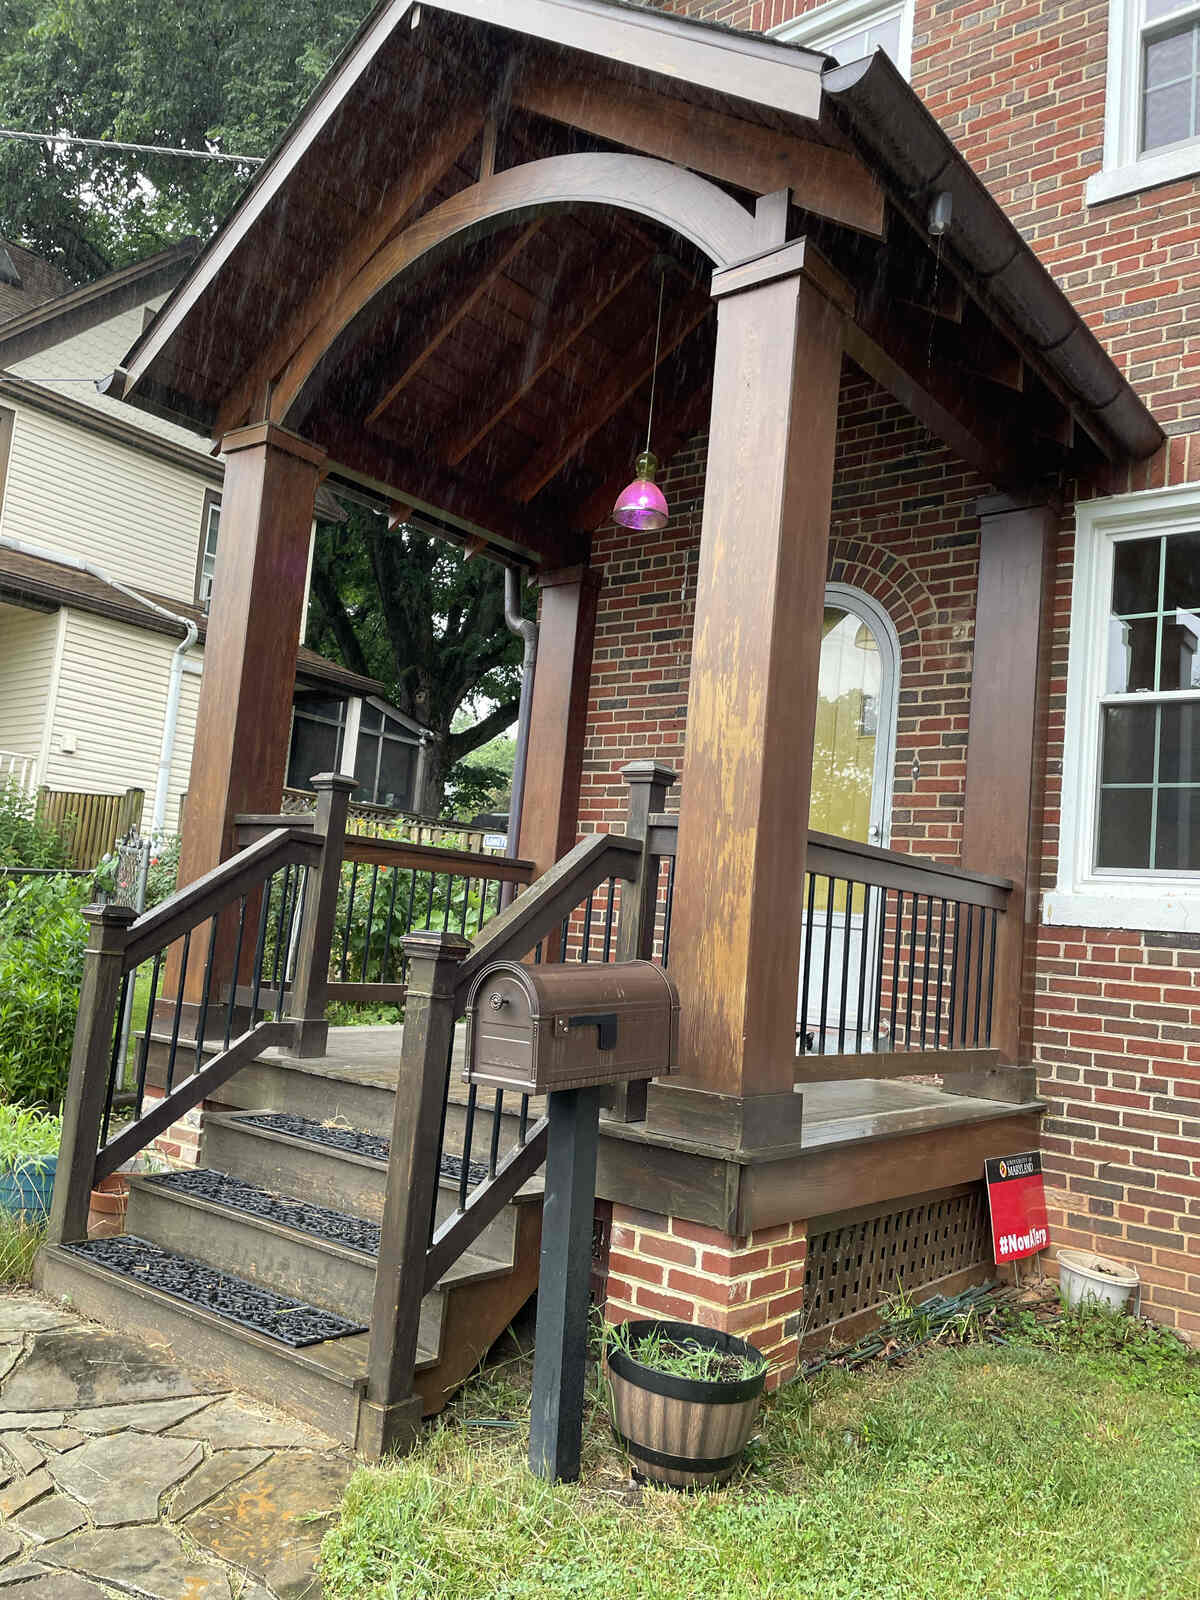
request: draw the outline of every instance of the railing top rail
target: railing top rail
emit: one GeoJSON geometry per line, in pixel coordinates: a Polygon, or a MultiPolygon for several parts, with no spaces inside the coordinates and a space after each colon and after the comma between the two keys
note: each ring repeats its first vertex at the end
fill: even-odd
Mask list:
{"type": "Polygon", "coordinates": [[[478,971],[494,960],[522,958],[576,908],[580,899],[610,876],[631,880],[636,876],[642,853],[641,841],[619,835],[593,834],[582,840],[537,881],[534,887],[489,922],[473,942],[471,953],[457,970],[455,995],[462,1004],[478,971]]]}
{"type": "Polygon", "coordinates": [[[381,838],[349,833],[345,837],[344,859],[374,865],[414,869],[474,878],[526,883],[532,882],[535,870],[532,862],[510,857],[381,838]]]}
{"type": "Polygon", "coordinates": [[[251,892],[283,865],[293,862],[315,864],[320,858],[325,838],[306,829],[288,826],[274,829],[138,918],[127,929],[123,968],[127,972],[180,936],[225,909],[243,893],[251,892]]]}
{"type": "Polygon", "coordinates": [[[928,860],[905,852],[890,850],[809,830],[806,863],[808,870],[867,884],[1004,909],[1013,886],[1010,879],[967,870],[949,863],[928,860]]]}

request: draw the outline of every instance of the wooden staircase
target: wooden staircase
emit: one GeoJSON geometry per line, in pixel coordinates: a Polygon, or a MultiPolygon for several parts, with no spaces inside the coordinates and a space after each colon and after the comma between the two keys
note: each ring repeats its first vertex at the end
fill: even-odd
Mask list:
{"type": "MultiPolygon", "coordinates": [[[[247,1114],[283,1112],[386,1138],[394,1115],[394,1074],[330,1058],[300,1063],[273,1051],[240,1072],[221,1092],[230,1109],[203,1115],[200,1173],[230,1176],[254,1187],[238,1201],[289,1199],[325,1209],[320,1228],[290,1224],[153,1177],[132,1177],[125,1233],[248,1282],[369,1325],[375,1289],[375,1253],[337,1240],[339,1228],[361,1237],[356,1221],[382,1222],[388,1161],[324,1145],[242,1120],[247,1114]]],[[[357,1437],[359,1399],[365,1386],[368,1335],[364,1332],[293,1350],[219,1313],[185,1303],[59,1246],[45,1252],[41,1284],[91,1317],[166,1346],[178,1360],[279,1405],[351,1445],[357,1437]]],[[[427,1416],[439,1412],[536,1288],[541,1216],[541,1174],[530,1179],[422,1299],[415,1383],[427,1416]]],[[[451,1090],[444,1150],[461,1155],[466,1095],[451,1090]]],[[[435,1220],[444,1221],[458,1206],[458,1177],[444,1176],[439,1181],[435,1220]]],[[[474,1130],[476,1150],[490,1141],[490,1117],[482,1108],[474,1130]]],[[[515,1117],[503,1115],[500,1148],[505,1153],[515,1142],[515,1117]]],[[[402,1030],[397,1026],[395,1060],[399,1060],[402,1030]]]]}

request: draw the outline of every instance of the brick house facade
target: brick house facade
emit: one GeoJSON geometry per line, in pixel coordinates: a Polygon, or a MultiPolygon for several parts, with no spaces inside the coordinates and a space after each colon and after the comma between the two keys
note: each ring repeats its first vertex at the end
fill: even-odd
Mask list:
{"type": "MultiPolygon", "coordinates": [[[[918,0],[911,26],[911,81],[1102,341],[1169,437],[1159,454],[1140,468],[1061,485],[1064,510],[1057,542],[1049,712],[1046,730],[1041,885],[1045,896],[1062,887],[1058,855],[1067,726],[1068,666],[1075,548],[1072,505],[1084,500],[1122,508],[1149,490],[1195,485],[1195,527],[1200,526],[1200,183],[1192,176],[1089,202],[1088,183],[1102,168],[1105,144],[1107,4],[929,4],[918,0]]],[[[1200,995],[1200,885],[1190,903],[1185,888],[1157,928],[1155,874],[1145,874],[1150,910],[1098,902],[1086,927],[1069,923],[1069,904],[1043,914],[1025,1043],[1048,1108],[1042,1132],[1053,1246],[1099,1249],[1138,1266],[1147,1314],[1188,1334],[1200,1335],[1200,995]]],[[[989,487],[849,361],[843,370],[828,578],[873,594],[896,625],[902,654],[890,844],[955,862],[961,838],[979,528],[972,502],[989,487]]],[[[650,543],[615,527],[596,536],[592,559],[602,578],[579,821],[581,833],[620,823],[624,793],[618,769],[634,748],[683,767],[690,641],[705,456],[699,437],[674,459],[665,481],[673,519],[650,543]]],[[[615,1313],[692,1310],[702,1320],[735,1326],[695,1291],[664,1219],[614,1217],[615,1313]]],[[[843,5],[809,7],[786,0],[666,6],[690,17],[766,32],[843,5]]],[[[728,1239],[722,1261],[753,1260],[757,1241],[728,1239]]],[[[772,1325],[771,1348],[785,1367],[789,1357],[772,1325]]]]}

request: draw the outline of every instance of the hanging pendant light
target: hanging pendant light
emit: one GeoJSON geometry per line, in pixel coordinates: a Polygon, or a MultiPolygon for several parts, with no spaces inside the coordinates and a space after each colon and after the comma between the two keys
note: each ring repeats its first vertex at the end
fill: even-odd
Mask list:
{"type": "Polygon", "coordinates": [[[618,495],[613,511],[613,518],[619,525],[638,531],[653,531],[665,526],[669,518],[668,502],[654,480],[659,463],[650,446],[656,378],[661,337],[665,267],[664,262],[660,267],[659,298],[645,450],[638,455],[635,466],[635,478],[618,495]]]}

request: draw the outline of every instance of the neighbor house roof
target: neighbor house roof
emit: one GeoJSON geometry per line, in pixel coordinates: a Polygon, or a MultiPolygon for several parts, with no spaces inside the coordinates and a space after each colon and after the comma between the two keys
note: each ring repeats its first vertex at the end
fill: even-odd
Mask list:
{"type": "Polygon", "coordinates": [[[65,274],[29,249],[0,238],[0,327],[46,302],[69,292],[73,286],[65,274]]]}
{"type": "MultiPolygon", "coordinates": [[[[92,575],[72,567],[0,547],[0,597],[49,611],[65,606],[174,637],[182,637],[181,630],[165,618],[92,575]]],[[[336,689],[353,695],[378,696],[384,692],[382,683],[355,673],[301,645],[297,655],[297,679],[300,683],[336,689]]],[[[146,598],[197,624],[200,643],[205,639],[208,618],[201,607],[181,603],[173,598],[147,592],[146,598]]]]}

